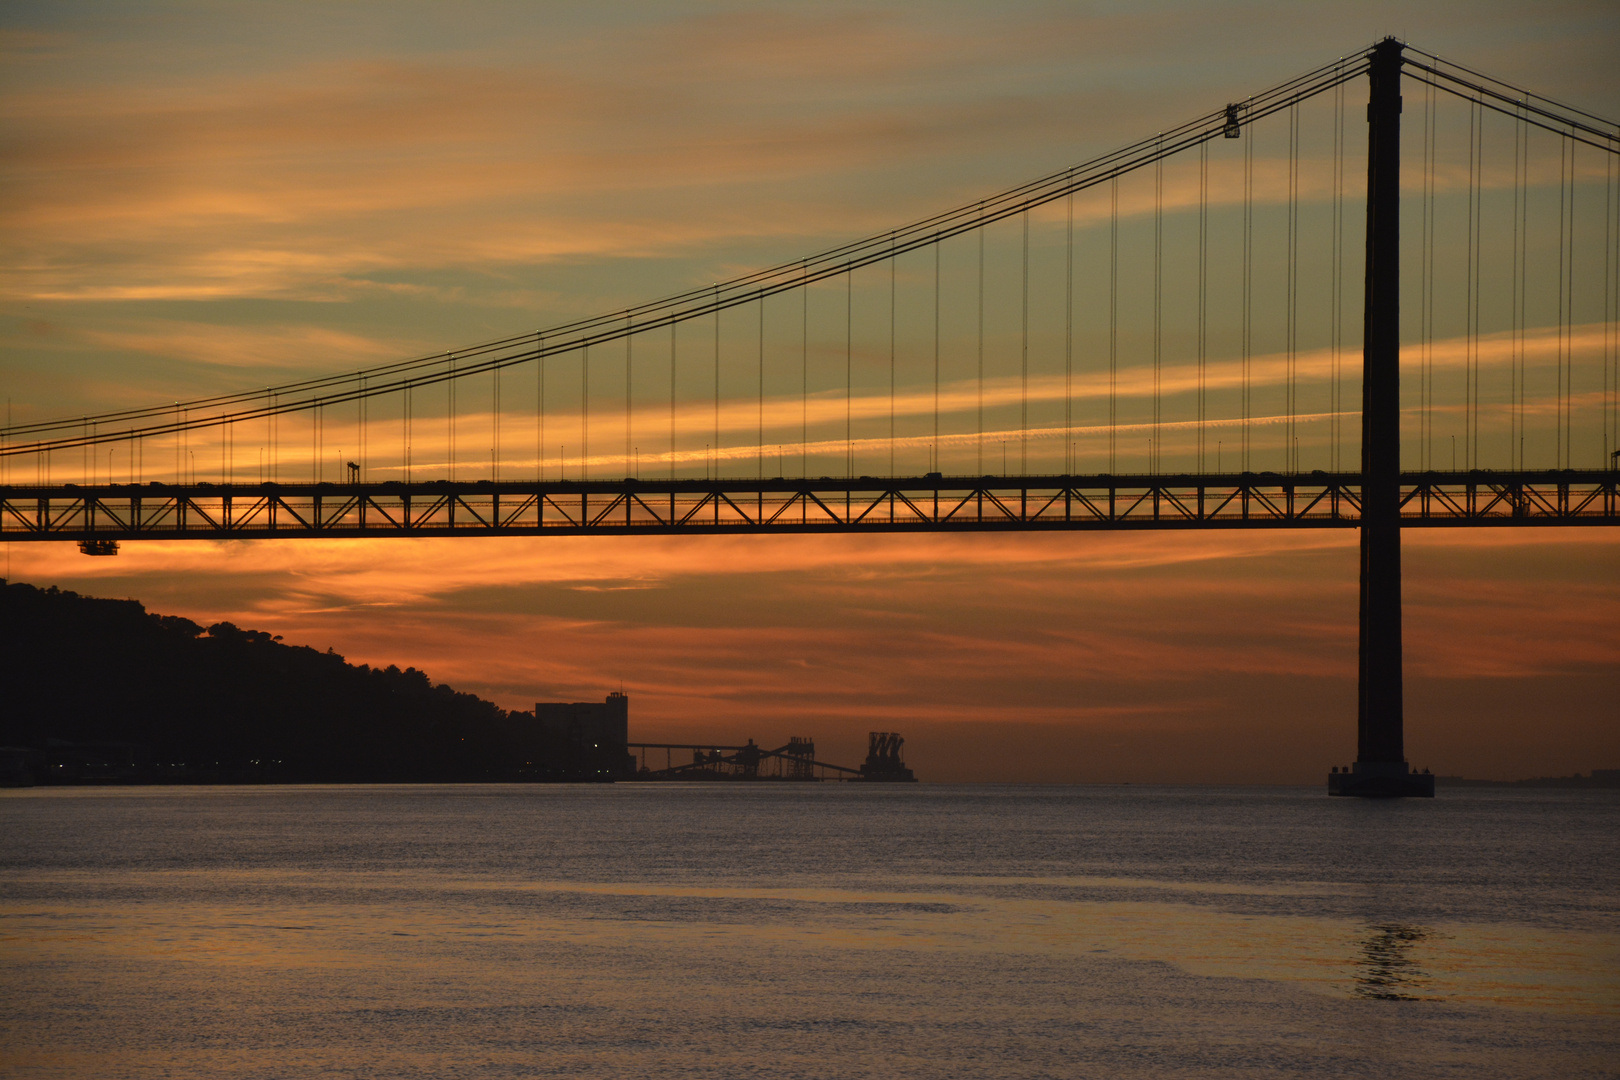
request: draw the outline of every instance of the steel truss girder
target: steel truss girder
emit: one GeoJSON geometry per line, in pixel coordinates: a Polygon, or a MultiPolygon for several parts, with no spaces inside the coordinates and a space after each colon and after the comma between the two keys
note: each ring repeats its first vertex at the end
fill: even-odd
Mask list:
{"type": "MultiPolygon", "coordinates": [[[[1237,475],[936,477],[733,480],[448,482],[355,484],[16,486],[0,488],[0,539],[7,541],[534,535],[567,534],[858,532],[1358,527],[1361,507],[1360,474],[1260,474],[1237,475]]],[[[1620,473],[1611,470],[1402,474],[1400,509],[1404,526],[1620,525],[1620,473]]]]}

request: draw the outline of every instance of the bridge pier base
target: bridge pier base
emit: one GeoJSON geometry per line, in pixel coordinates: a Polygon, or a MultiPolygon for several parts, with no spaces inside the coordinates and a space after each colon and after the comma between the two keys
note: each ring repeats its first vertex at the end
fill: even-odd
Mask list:
{"type": "Polygon", "coordinates": [[[1328,795],[1381,798],[1402,797],[1435,797],[1434,776],[1427,772],[1421,773],[1413,772],[1405,762],[1364,762],[1358,761],[1348,770],[1330,772],[1328,795]]]}

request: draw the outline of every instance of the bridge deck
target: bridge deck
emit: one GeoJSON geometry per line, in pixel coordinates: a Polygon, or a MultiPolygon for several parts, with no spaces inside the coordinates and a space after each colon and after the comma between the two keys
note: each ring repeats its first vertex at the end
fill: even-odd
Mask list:
{"type": "MultiPolygon", "coordinates": [[[[1262,474],[1035,476],[675,480],[501,481],[334,484],[163,484],[0,488],[0,539],[8,541],[679,533],[977,531],[1015,530],[1357,527],[1360,519],[1360,474],[1262,474]]],[[[1620,525],[1620,471],[1567,470],[1525,472],[1403,473],[1402,520],[1408,526],[1620,525]]]]}

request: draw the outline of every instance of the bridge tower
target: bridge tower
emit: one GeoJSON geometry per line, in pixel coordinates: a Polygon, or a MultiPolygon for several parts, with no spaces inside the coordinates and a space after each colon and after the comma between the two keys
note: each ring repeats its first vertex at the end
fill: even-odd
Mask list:
{"type": "Polygon", "coordinates": [[[1363,404],[1362,417],[1362,505],[1360,535],[1360,614],[1357,760],[1349,772],[1334,771],[1329,778],[1329,794],[1380,797],[1434,795],[1433,776],[1413,773],[1405,760],[1403,740],[1399,334],[1401,73],[1403,45],[1391,37],[1375,45],[1370,62],[1369,141],[1365,273],[1363,404]]]}

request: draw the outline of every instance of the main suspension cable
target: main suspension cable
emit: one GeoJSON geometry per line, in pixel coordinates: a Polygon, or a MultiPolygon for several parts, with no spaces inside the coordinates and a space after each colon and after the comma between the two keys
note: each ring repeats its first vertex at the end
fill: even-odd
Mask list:
{"type": "MultiPolygon", "coordinates": [[[[273,411],[303,411],[324,404],[401,391],[407,381],[421,387],[453,376],[432,370],[449,356],[457,361],[456,377],[471,377],[491,368],[536,360],[539,352],[563,353],[694,318],[793,289],[974,230],[1113,179],[1221,135],[1228,117],[1224,108],[1078,165],[1002,192],[994,197],[925,218],[901,228],[829,249],[815,256],[758,271],[706,289],[694,290],[620,311],[547,328],[541,337],[531,332],[462,349],[366,369],[363,388],[352,373],[299,380],[273,389],[213,396],[183,403],[190,413],[239,406],[231,411],[189,419],[191,427],[206,427],[258,418],[273,411]]],[[[8,425],[0,454],[39,452],[46,442],[62,447],[141,438],[169,433],[174,428],[161,409],[121,410],[96,416],[8,425]],[[26,444],[12,443],[13,436],[82,428],[84,420],[95,421],[97,432],[26,444]],[[129,423],[128,429],[108,432],[107,423],[129,423]]],[[[1270,88],[1245,102],[1241,124],[1249,125],[1298,101],[1322,93],[1366,72],[1367,49],[1270,88]]]]}

